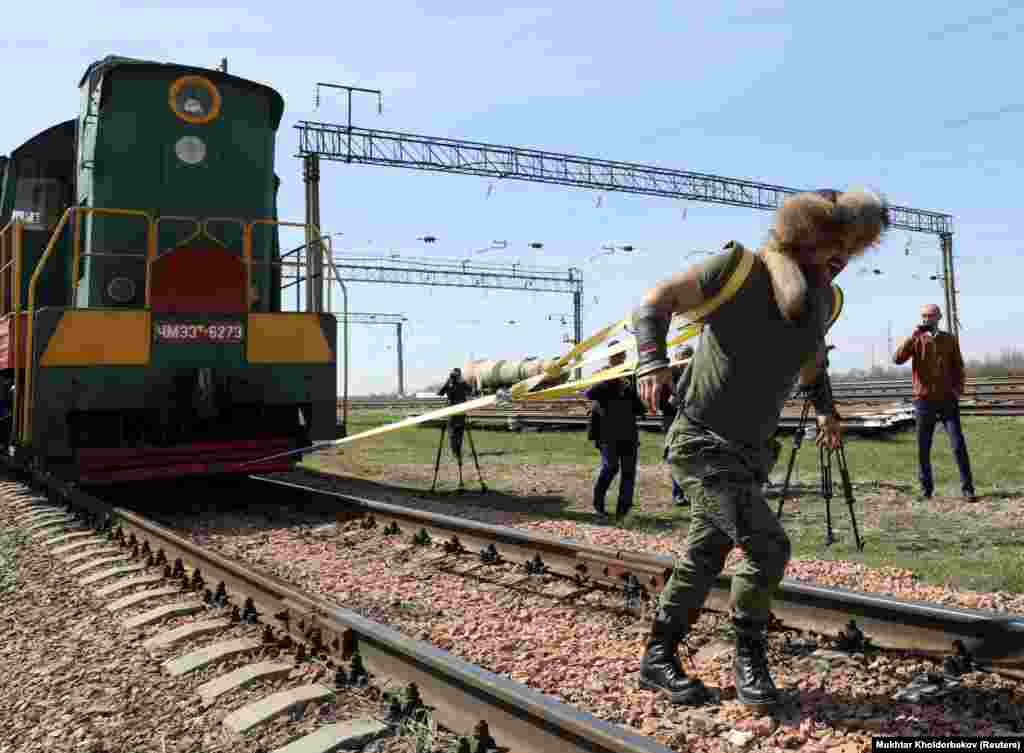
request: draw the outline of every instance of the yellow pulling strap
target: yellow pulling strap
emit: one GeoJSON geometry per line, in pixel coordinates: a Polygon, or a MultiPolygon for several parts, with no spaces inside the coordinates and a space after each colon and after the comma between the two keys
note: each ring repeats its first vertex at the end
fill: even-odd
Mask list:
{"type": "MultiPolygon", "coordinates": [[[[511,387],[507,396],[512,400],[533,400],[548,399],[574,393],[609,380],[629,376],[635,373],[637,361],[636,356],[617,366],[603,369],[583,379],[534,391],[537,387],[558,377],[567,372],[604,360],[615,354],[636,351],[635,337],[630,330],[631,316],[604,327],[576,345],[541,374],[522,380],[511,387]],[[584,360],[583,355],[606,340],[620,329],[629,335],[629,341],[614,347],[599,356],[584,360]]],[[[668,339],[667,347],[672,348],[699,334],[703,327],[703,320],[735,295],[748,278],[754,262],[754,254],[736,242],[741,254],[739,262],[721,289],[713,296],[689,312],[673,317],[671,325],[682,326],[676,335],[668,339]]],[[[242,463],[239,468],[256,463],[302,453],[310,453],[331,447],[337,447],[392,431],[485,408],[496,404],[499,398],[496,394],[419,415],[343,438],[318,442],[312,446],[242,463]]],[[[670,367],[688,363],[689,358],[670,361],[670,367]]],[[[841,293],[836,299],[836,307],[841,308],[841,293]]]]}
{"type": "Polygon", "coordinates": [[[832,287],[834,293],[833,300],[833,307],[825,328],[826,333],[837,320],[841,314],[844,303],[844,295],[842,289],[837,285],[833,284],[832,287]]]}
{"type": "MultiPolygon", "coordinates": [[[[628,329],[630,316],[602,329],[582,342],[558,360],[544,373],[519,382],[511,388],[510,395],[513,400],[542,399],[577,391],[601,382],[632,374],[636,368],[625,369],[626,364],[621,365],[620,370],[606,370],[581,381],[573,382],[533,392],[537,387],[574,369],[619,353],[635,350],[635,337],[628,329]],[[586,362],[579,360],[582,354],[601,344],[620,328],[630,333],[631,343],[619,345],[602,354],[601,359],[592,359],[586,362]]],[[[673,317],[673,322],[690,320],[675,337],[669,339],[666,345],[670,348],[682,343],[699,333],[703,326],[702,321],[735,295],[748,278],[754,263],[754,254],[738,243],[733,243],[740,253],[739,262],[724,285],[716,294],[685,314],[673,317]]]]}
{"type": "Polygon", "coordinates": [[[330,440],[330,446],[339,446],[362,439],[434,420],[462,414],[475,410],[488,407],[495,404],[499,398],[495,395],[490,395],[473,400],[402,420],[395,423],[382,426],[336,440],[330,440]]]}
{"type": "Polygon", "coordinates": [[[734,242],[741,252],[741,257],[737,266],[724,286],[719,290],[717,294],[686,314],[693,321],[698,321],[705,318],[716,310],[724,303],[733,297],[748,277],[754,262],[754,254],[740,244],[734,242]]]}
{"type": "Polygon", "coordinates": [[[309,447],[301,448],[276,454],[239,464],[239,469],[254,464],[302,453],[310,453],[333,447],[337,447],[363,439],[435,420],[463,414],[482,408],[488,407],[495,404],[498,399],[498,395],[491,395],[405,419],[339,439],[319,441],[309,447]]]}

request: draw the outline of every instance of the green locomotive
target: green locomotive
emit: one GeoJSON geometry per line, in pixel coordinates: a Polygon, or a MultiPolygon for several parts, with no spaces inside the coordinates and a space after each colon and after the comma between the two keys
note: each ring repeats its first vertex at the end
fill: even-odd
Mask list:
{"type": "MultiPolygon", "coordinates": [[[[281,95],[267,86],[218,71],[111,56],[90,65],[81,81],[79,117],[46,129],[0,160],[0,394],[10,456],[80,483],[103,483],[202,474],[289,469],[299,456],[246,465],[241,464],[336,436],[336,320],[330,313],[282,311],[282,280],[302,277],[293,255],[280,254],[279,225],[276,206],[275,137],[285,107],[281,95]]],[[[318,229],[305,227],[306,240],[318,238],[318,229]]]]}

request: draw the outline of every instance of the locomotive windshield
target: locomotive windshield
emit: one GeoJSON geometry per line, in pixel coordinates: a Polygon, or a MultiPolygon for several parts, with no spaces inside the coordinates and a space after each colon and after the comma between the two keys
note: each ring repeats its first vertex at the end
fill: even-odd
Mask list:
{"type": "Polygon", "coordinates": [[[14,179],[14,195],[12,219],[21,220],[29,230],[51,230],[59,220],[63,211],[70,205],[73,179],[75,121],[71,120],[53,127],[39,134],[12,153],[8,169],[14,179]]]}
{"type": "Polygon", "coordinates": [[[61,212],[67,205],[68,186],[64,180],[57,178],[36,176],[31,169],[26,176],[24,173],[20,164],[16,188],[12,219],[21,220],[29,230],[45,230],[53,228],[59,220],[61,212]]]}

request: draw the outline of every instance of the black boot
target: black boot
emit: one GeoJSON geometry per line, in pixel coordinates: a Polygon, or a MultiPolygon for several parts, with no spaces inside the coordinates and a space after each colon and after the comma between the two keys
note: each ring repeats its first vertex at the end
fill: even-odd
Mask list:
{"type": "Polygon", "coordinates": [[[655,690],[669,698],[673,704],[692,705],[699,705],[709,700],[709,693],[703,683],[698,679],[688,677],[680,664],[677,652],[677,647],[684,637],[689,627],[686,622],[659,619],[660,614],[655,616],[642,660],[640,670],[639,687],[643,689],[655,690]]]}
{"type": "Polygon", "coordinates": [[[767,641],[765,635],[765,625],[734,619],[733,624],[737,634],[735,665],[735,681],[738,700],[744,705],[754,707],[766,707],[774,705],[778,699],[778,693],[769,672],[767,660],[767,641]]]}

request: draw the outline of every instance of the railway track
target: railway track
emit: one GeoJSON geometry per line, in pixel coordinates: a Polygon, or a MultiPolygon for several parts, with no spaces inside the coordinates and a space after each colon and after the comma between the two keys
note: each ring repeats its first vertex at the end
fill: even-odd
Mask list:
{"type": "MultiPolygon", "coordinates": [[[[556,751],[599,753],[669,753],[669,749],[650,738],[638,735],[500,676],[474,666],[450,654],[308,594],[276,578],[265,576],[242,564],[202,548],[141,515],[95,498],[47,476],[35,476],[32,481],[47,494],[45,504],[26,496],[18,504],[18,513],[43,546],[83,568],[91,556],[96,565],[119,563],[95,575],[143,577],[152,588],[130,597],[137,606],[147,598],[179,597],[133,619],[136,628],[171,616],[203,612],[203,598],[234,605],[240,621],[257,620],[264,628],[263,642],[279,641],[282,636],[342,670],[341,678],[363,666],[373,681],[396,684],[419,696],[439,724],[466,737],[466,751],[508,750],[525,753],[556,751]],[[153,573],[163,566],[164,576],[153,573]],[[82,557],[88,547],[95,553],[82,557]]],[[[225,717],[223,724],[240,735],[275,717],[331,696],[335,689],[320,685],[306,685],[264,698],[225,717]]],[[[260,661],[218,678],[205,692],[215,694],[259,678],[278,676],[292,668],[287,664],[260,661]]],[[[168,645],[199,635],[213,636],[233,623],[226,620],[200,620],[152,637],[149,646],[168,645]]],[[[209,644],[199,654],[176,657],[164,666],[168,669],[258,648],[258,642],[233,640],[209,644]]],[[[279,753],[320,753],[338,749],[338,730],[323,728],[294,749],[282,748],[279,753]]]]}
{"type": "MultiPolygon", "coordinates": [[[[282,580],[254,572],[245,565],[198,546],[140,514],[84,494],[51,478],[35,477],[34,481],[45,491],[49,504],[21,501],[21,514],[48,548],[77,547],[74,556],[79,563],[120,556],[119,568],[134,568],[136,574],[166,561],[164,578],[151,575],[155,592],[180,582],[182,600],[194,606],[204,591],[207,603],[219,593],[239,609],[242,621],[257,615],[267,640],[284,637],[348,673],[355,653],[373,677],[415,688],[440,724],[469,738],[493,741],[512,751],[585,751],[660,752],[670,750],[649,737],[638,735],[463,661],[450,654],[305,593],[282,580]],[[101,534],[90,532],[84,522],[101,528],[106,519],[117,525],[101,534]],[[77,522],[60,508],[76,512],[77,522]]],[[[787,627],[824,634],[863,634],[876,646],[934,659],[980,664],[1012,679],[1024,678],[1024,619],[924,604],[786,582],[774,614],[787,627]]],[[[326,497],[347,516],[360,518],[377,531],[391,528],[396,541],[427,533],[439,547],[439,556],[463,560],[472,572],[478,548],[496,553],[507,562],[530,563],[565,579],[572,587],[566,598],[593,588],[659,590],[672,563],[665,557],[610,550],[414,510],[330,492],[310,483],[253,477],[261,486],[290,495],[326,497]]],[[[263,710],[232,713],[223,723],[244,727],[260,713],[280,714],[330,694],[332,688],[306,686],[292,689],[290,697],[262,698],[263,710]]],[[[722,577],[709,600],[709,609],[726,610],[729,582],[722,577]]],[[[319,739],[306,741],[304,751],[331,750],[322,729],[319,739]]],[[[224,641],[204,647],[206,654],[240,649],[224,641]]],[[[200,620],[191,624],[193,631],[217,630],[200,620]]],[[[248,672],[275,670],[265,666],[248,672]]]]}
{"type": "MultiPolygon", "coordinates": [[[[586,414],[588,404],[583,401],[561,401],[548,404],[525,404],[504,410],[487,410],[473,411],[470,415],[474,425],[482,428],[554,430],[578,430],[586,428],[588,421],[586,414]]],[[[855,402],[851,400],[838,402],[843,417],[842,426],[845,433],[867,435],[896,430],[913,425],[915,420],[913,406],[908,403],[873,403],[863,398],[857,398],[855,402]]],[[[998,402],[966,402],[961,405],[961,416],[1014,417],[1024,416],[1024,399],[1016,401],[998,402]]],[[[381,409],[408,416],[417,415],[441,407],[441,403],[425,405],[431,401],[410,400],[383,404],[373,402],[349,404],[352,410],[381,409]]],[[[800,404],[791,404],[786,406],[779,422],[779,431],[793,432],[799,425],[800,404]]],[[[648,431],[662,431],[662,420],[660,416],[638,418],[638,427],[648,431]]],[[[423,428],[443,425],[444,420],[422,423],[423,428]]]]}
{"type": "MultiPolygon", "coordinates": [[[[994,671],[1016,679],[1024,679],[1024,616],[1003,616],[993,613],[912,602],[842,589],[820,587],[788,580],[782,583],[772,613],[782,624],[794,629],[835,636],[848,629],[851,618],[877,647],[943,660],[966,652],[975,660],[989,664],[994,671]]],[[[555,572],[585,589],[590,586],[622,588],[631,582],[651,595],[660,591],[672,571],[672,558],[637,552],[620,551],[535,535],[513,528],[490,525],[350,496],[326,488],[267,477],[252,477],[271,486],[328,495],[336,499],[340,509],[372,517],[376,526],[397,526],[400,535],[407,537],[425,531],[430,538],[451,541],[455,536],[468,557],[493,546],[506,559],[523,563],[541,561],[546,571],[555,572]]],[[[732,580],[722,575],[708,598],[707,609],[727,612],[732,580]]],[[[331,484],[333,477],[312,470],[301,474],[331,484]]]]}
{"type": "MultiPolygon", "coordinates": [[[[1012,378],[969,379],[961,404],[961,412],[965,415],[998,415],[1015,416],[1024,415],[1024,379],[1012,378]]],[[[849,383],[835,383],[834,395],[843,408],[876,406],[882,404],[896,406],[909,404],[913,397],[910,380],[901,381],[849,383]]],[[[506,410],[473,413],[474,417],[489,414],[500,415],[541,414],[565,416],[585,413],[590,403],[586,399],[579,395],[552,400],[513,403],[506,410]]],[[[440,398],[358,398],[348,400],[349,411],[373,409],[420,413],[442,407],[447,404],[440,398]]],[[[801,402],[796,397],[787,403],[787,413],[799,413],[801,402]]],[[[343,408],[343,401],[338,401],[339,411],[343,408]]]]}
{"type": "MultiPolygon", "coordinates": [[[[477,411],[470,414],[473,424],[479,426],[503,427],[512,430],[528,428],[549,429],[585,429],[588,423],[587,416],[576,413],[558,414],[510,410],[506,411],[477,411]]],[[[843,410],[842,428],[846,434],[873,434],[880,431],[900,429],[913,424],[915,420],[912,407],[894,408],[882,411],[861,410],[857,412],[847,411],[845,406],[840,406],[843,410]]],[[[1015,417],[1024,416],[1024,402],[1017,406],[991,405],[963,406],[960,415],[973,416],[992,416],[1015,417]]],[[[639,418],[637,424],[640,429],[659,432],[663,429],[661,416],[639,418]]],[[[792,432],[799,426],[799,418],[791,412],[782,416],[779,422],[779,431],[792,432]]],[[[428,422],[423,426],[440,426],[444,421],[428,422]]]]}

